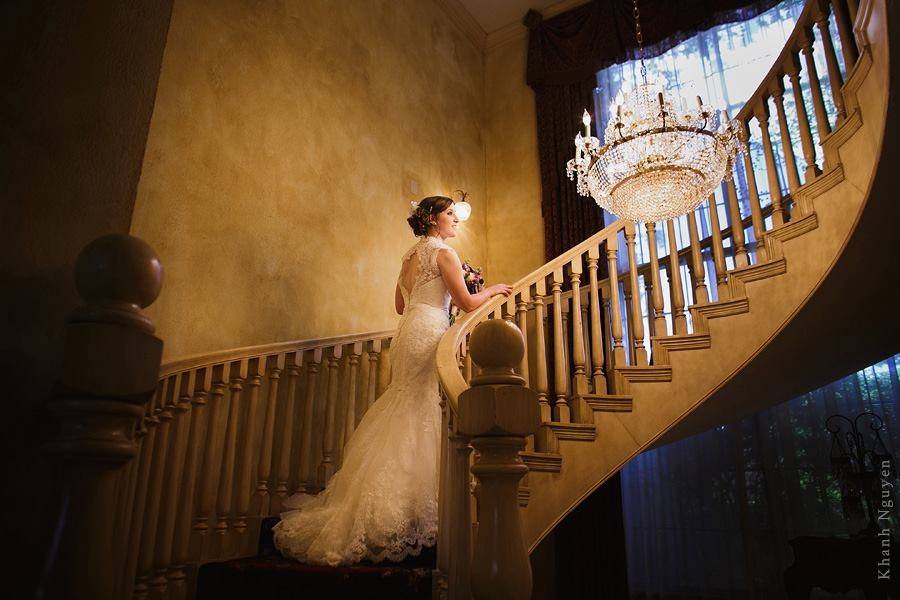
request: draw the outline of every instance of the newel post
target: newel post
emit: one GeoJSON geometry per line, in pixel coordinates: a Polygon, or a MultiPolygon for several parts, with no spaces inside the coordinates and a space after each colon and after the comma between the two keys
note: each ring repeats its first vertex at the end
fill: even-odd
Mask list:
{"type": "Polygon", "coordinates": [[[53,462],[62,495],[54,539],[38,597],[112,599],[116,582],[124,566],[116,538],[127,533],[113,530],[116,520],[116,491],[123,468],[138,452],[135,431],[157,386],[163,342],[154,335],[154,323],[140,311],[156,299],[161,289],[162,267],[154,250],[141,239],[119,233],[96,238],[81,251],[75,265],[76,286],[85,303],[66,317],[62,375],[55,384],[46,408],[54,427],[42,448],[53,462]]]}
{"type": "Polygon", "coordinates": [[[478,325],[471,336],[470,351],[473,361],[481,367],[481,373],[472,379],[470,387],[459,398],[460,432],[471,437],[470,444],[481,454],[471,469],[480,482],[479,503],[479,523],[471,566],[471,591],[475,599],[491,599],[526,600],[531,597],[532,585],[531,567],[522,534],[522,526],[517,497],[517,486],[528,470],[518,453],[525,448],[526,437],[537,432],[540,425],[540,411],[536,392],[526,387],[523,378],[514,373],[524,354],[524,340],[518,328],[503,319],[493,319],[478,325]]]}

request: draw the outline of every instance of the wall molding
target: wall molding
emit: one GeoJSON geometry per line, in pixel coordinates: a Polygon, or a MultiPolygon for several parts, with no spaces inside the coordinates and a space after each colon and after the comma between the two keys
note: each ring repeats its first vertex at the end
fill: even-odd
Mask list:
{"type": "Polygon", "coordinates": [[[487,34],[477,21],[465,7],[457,0],[433,0],[443,11],[450,21],[455,24],[460,31],[474,44],[476,48],[484,52],[486,45],[487,34]]]}
{"type": "MultiPolygon", "coordinates": [[[[527,28],[522,24],[521,20],[513,22],[488,34],[459,0],[433,0],[444,12],[448,18],[476,47],[484,53],[511,42],[527,37],[527,28]]],[[[562,0],[540,11],[544,18],[549,18],[590,1],[591,0],[562,0]]]]}

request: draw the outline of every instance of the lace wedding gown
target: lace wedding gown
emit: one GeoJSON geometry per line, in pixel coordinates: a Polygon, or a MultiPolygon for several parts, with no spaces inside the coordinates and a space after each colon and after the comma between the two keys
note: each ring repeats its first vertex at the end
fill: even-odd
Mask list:
{"type": "Polygon", "coordinates": [[[296,494],[285,501],[284,506],[297,509],[281,513],[281,520],[274,528],[274,542],[282,554],[307,563],[332,565],[351,564],[366,559],[377,563],[385,559],[399,561],[435,544],[437,531],[441,414],[435,358],[437,343],[449,325],[448,310],[450,297],[438,270],[437,255],[440,249],[452,249],[439,238],[424,236],[404,255],[404,262],[416,255],[420,268],[411,291],[399,281],[405,308],[391,345],[392,377],[390,385],[366,412],[344,448],[343,464],[318,495],[296,494]]]}

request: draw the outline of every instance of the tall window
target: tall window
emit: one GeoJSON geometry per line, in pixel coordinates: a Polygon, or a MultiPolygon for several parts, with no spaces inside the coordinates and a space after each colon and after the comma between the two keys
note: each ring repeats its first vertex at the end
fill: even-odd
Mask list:
{"type": "MultiPolygon", "coordinates": [[[[717,26],[698,34],[659,56],[645,59],[648,78],[665,77],[671,98],[680,98],[685,107],[692,106],[698,94],[708,103],[735,116],[760,84],[785,44],[803,8],[804,0],[786,0],[751,20],[717,26]]],[[[639,61],[629,61],[605,68],[597,73],[597,86],[594,93],[598,132],[601,137],[610,117],[610,107],[619,89],[633,87],[640,79],[639,61]]],[[[762,209],[771,205],[760,131],[754,119],[750,127],[749,150],[756,173],[755,178],[762,209]]],[[[751,259],[755,262],[756,239],[750,221],[749,193],[743,161],[738,161],[734,178],[746,243],[751,259]]],[[[789,196],[784,155],[778,127],[769,127],[783,196],[789,196]]],[[[703,251],[706,281],[711,300],[718,298],[712,254],[708,248],[703,251]]],[[[712,233],[709,207],[705,201],[695,212],[700,238],[706,238],[712,233]]],[[[715,205],[720,225],[730,223],[731,217],[723,186],[715,193],[715,205]]],[[[791,133],[799,131],[793,94],[787,81],[784,103],[791,133]]],[[[677,248],[681,250],[690,245],[686,215],[674,221],[677,248]]],[[[669,254],[666,228],[660,224],[656,229],[657,252],[662,265],[669,254]]],[[[639,226],[636,244],[637,259],[641,263],[649,262],[649,250],[646,232],[639,226]]],[[[829,83],[826,77],[820,81],[830,122],[834,123],[837,113],[831,96],[829,83]]],[[[667,277],[663,271],[660,278],[668,328],[672,332],[670,297],[667,277]]],[[[808,116],[814,114],[805,68],[799,77],[808,116]]],[[[790,141],[802,176],[805,167],[800,138],[795,133],[790,141]]],[[[818,72],[825,73],[826,68],[821,41],[817,38],[813,50],[818,72]]],[[[723,242],[727,269],[735,267],[731,237],[725,235],[723,242]]],[[[841,68],[845,71],[833,14],[830,25],[841,68]]],[[[641,274],[640,288],[643,313],[648,314],[646,288],[641,274]]],[[[693,303],[691,286],[683,286],[685,306],[693,303]]],[[[687,264],[681,262],[682,281],[690,281],[687,264]]],[[[813,139],[818,140],[817,123],[810,122],[813,139]]],[[[605,211],[605,221],[608,225],[618,217],[605,211]]],[[[627,269],[625,253],[620,253],[621,270],[627,269]]],[[[623,311],[623,329],[628,330],[627,311],[623,311]]],[[[689,311],[686,315],[689,331],[694,331],[689,311]]],[[[776,114],[773,101],[768,99],[770,115],[776,114]]],[[[624,286],[620,290],[620,302],[625,303],[624,286]]],[[[644,341],[649,355],[651,350],[648,335],[644,341]]],[[[646,317],[644,331],[652,331],[646,317]]],[[[771,215],[766,220],[766,229],[771,228],[771,215]]],[[[818,148],[816,156],[823,157],[822,151],[818,148]]]]}
{"type": "MultiPolygon", "coordinates": [[[[883,418],[886,427],[881,436],[888,450],[900,459],[900,379],[900,355],[896,355],[814,391],[741,420],[639,455],[622,470],[623,506],[631,597],[715,597],[779,597],[784,570],[795,560],[788,540],[804,535],[846,538],[866,527],[865,518],[844,518],[840,483],[832,475],[830,463],[832,440],[824,422],[831,414],[843,414],[851,418],[868,409],[883,418]]],[[[863,598],[862,594],[851,593],[840,598],[863,598]]],[[[827,594],[813,593],[814,598],[833,598],[827,594]]]]}

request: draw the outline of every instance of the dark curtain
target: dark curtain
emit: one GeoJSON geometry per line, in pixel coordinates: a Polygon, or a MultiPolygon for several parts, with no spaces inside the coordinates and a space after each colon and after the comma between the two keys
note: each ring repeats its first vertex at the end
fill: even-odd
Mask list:
{"type": "MultiPolygon", "coordinates": [[[[584,109],[592,110],[597,71],[609,65],[637,58],[637,44],[634,33],[633,2],[628,0],[596,0],[544,21],[536,11],[530,11],[524,20],[530,31],[527,67],[527,82],[535,92],[538,143],[546,256],[548,261],[602,229],[604,225],[603,212],[592,199],[579,196],[573,181],[566,176],[565,164],[574,154],[573,137],[582,128],[581,116],[584,109]]],[[[618,472],[557,527],[555,548],[557,569],[556,585],[566,598],[594,597],[623,598],[628,597],[627,570],[620,476],[618,472]],[[588,587],[582,589],[572,588],[579,580],[588,587]],[[597,577],[581,580],[586,573],[597,573],[597,577]]],[[[639,0],[645,56],[657,56],[696,34],[715,25],[751,18],[777,4],[777,0],[750,1],[744,0],[639,0]]]]}
{"type": "MultiPolygon", "coordinates": [[[[633,3],[629,0],[596,0],[544,21],[535,11],[530,11],[525,20],[530,29],[527,70],[527,83],[535,90],[538,144],[542,191],[542,214],[544,222],[546,259],[550,260],[598,231],[604,226],[602,210],[590,199],[579,196],[565,174],[565,164],[574,154],[573,138],[581,128],[582,110],[593,108],[593,93],[597,71],[609,65],[637,58],[637,45],[634,33],[633,3]]],[[[715,25],[750,18],[777,4],[776,0],[749,2],[745,0],[639,0],[645,56],[656,56],[703,30],[715,25]]]]}

